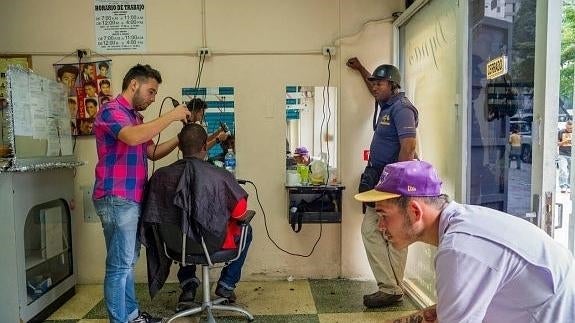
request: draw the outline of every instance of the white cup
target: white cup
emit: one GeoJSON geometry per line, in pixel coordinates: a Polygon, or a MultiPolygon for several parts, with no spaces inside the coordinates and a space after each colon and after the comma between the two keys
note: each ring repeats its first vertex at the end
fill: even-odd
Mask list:
{"type": "Polygon", "coordinates": [[[296,170],[288,170],[286,174],[286,182],[287,186],[299,186],[300,184],[300,177],[296,170]]]}

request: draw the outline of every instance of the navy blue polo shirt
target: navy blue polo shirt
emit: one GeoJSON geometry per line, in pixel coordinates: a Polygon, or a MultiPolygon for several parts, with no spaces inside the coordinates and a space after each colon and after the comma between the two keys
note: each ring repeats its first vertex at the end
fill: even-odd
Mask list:
{"type": "Polygon", "coordinates": [[[404,93],[398,93],[385,102],[379,102],[380,111],[377,119],[377,123],[370,147],[370,165],[377,167],[383,167],[390,163],[397,162],[400,149],[400,139],[416,137],[416,130],[418,123],[418,111],[409,100],[405,97],[404,93]]]}

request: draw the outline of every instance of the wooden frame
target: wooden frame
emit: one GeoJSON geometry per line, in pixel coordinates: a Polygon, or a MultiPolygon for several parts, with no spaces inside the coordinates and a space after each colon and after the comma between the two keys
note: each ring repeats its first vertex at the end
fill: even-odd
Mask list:
{"type": "Polygon", "coordinates": [[[0,126],[2,133],[0,140],[0,158],[8,157],[12,155],[12,151],[6,140],[6,133],[4,117],[4,113],[3,109],[7,107],[7,103],[6,99],[7,95],[6,91],[8,87],[6,79],[6,73],[8,65],[15,65],[13,64],[32,69],[32,55],[24,55],[0,54],[0,110],[2,110],[2,114],[0,114],[0,126]]]}
{"type": "Polygon", "coordinates": [[[0,98],[5,98],[6,96],[5,89],[7,88],[5,75],[8,65],[16,64],[28,68],[32,68],[32,55],[24,55],[4,54],[0,53],[0,98]]]}

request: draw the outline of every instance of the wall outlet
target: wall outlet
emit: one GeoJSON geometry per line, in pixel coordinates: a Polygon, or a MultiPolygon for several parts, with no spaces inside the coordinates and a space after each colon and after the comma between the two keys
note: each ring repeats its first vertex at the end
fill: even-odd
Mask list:
{"type": "Polygon", "coordinates": [[[336,47],[329,46],[326,46],[322,47],[322,54],[325,56],[335,56],[336,52],[336,47]]]}
{"type": "Polygon", "coordinates": [[[76,50],[77,52],[78,57],[81,58],[88,57],[92,55],[92,53],[91,49],[87,48],[80,48],[76,50]]]}
{"type": "Polygon", "coordinates": [[[208,48],[199,48],[197,51],[198,56],[204,56],[208,57],[206,56],[211,56],[211,50],[208,48]]]}

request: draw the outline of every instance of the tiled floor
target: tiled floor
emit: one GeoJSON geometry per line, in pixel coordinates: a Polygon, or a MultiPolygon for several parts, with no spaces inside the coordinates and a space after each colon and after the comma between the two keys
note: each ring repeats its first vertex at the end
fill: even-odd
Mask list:
{"type": "MultiPolygon", "coordinates": [[[[285,281],[241,282],[236,289],[238,304],[253,314],[256,322],[315,322],[319,323],[338,322],[379,322],[407,315],[415,311],[417,306],[407,297],[402,302],[395,306],[384,309],[367,309],[362,304],[362,295],[374,291],[375,283],[371,282],[344,280],[301,280],[291,282],[285,281]]],[[[88,323],[103,323],[108,321],[103,301],[102,285],[78,285],[76,295],[50,317],[47,322],[67,323],[71,322],[88,323]]],[[[151,301],[145,284],[137,284],[137,292],[141,309],[157,316],[168,317],[173,314],[180,290],[178,284],[166,284],[162,291],[151,301]]],[[[221,312],[214,312],[219,322],[247,322],[242,317],[221,312]]],[[[178,319],[178,323],[205,322],[205,317],[194,316],[194,317],[178,319]]],[[[197,296],[197,300],[201,299],[200,291],[197,296]]]]}

